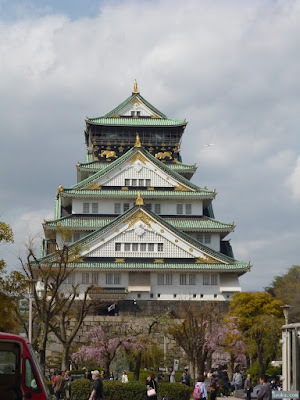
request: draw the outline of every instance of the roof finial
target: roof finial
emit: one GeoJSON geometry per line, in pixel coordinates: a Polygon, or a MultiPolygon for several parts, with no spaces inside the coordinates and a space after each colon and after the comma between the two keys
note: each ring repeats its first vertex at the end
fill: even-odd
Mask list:
{"type": "Polygon", "coordinates": [[[139,93],[137,85],[137,82],[135,78],[134,84],[134,88],[133,92],[134,94],[138,94],[139,93]]]}
{"type": "Polygon", "coordinates": [[[136,201],[136,205],[144,205],[144,202],[140,192],[140,191],[139,189],[136,201]]]}
{"type": "Polygon", "coordinates": [[[140,138],[138,132],[136,135],[135,147],[141,147],[141,143],[140,138]]]}

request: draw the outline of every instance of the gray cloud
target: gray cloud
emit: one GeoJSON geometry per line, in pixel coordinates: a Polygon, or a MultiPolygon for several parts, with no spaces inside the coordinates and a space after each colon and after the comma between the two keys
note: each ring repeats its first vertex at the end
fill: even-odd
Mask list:
{"type": "Polygon", "coordinates": [[[237,224],[236,232],[230,235],[236,258],[253,262],[253,270],[242,279],[243,289],[259,289],[269,284],[273,276],[284,272],[291,265],[299,262],[298,240],[300,231],[296,218],[299,214],[299,120],[300,18],[300,3],[294,2],[234,1],[171,1],[145,2],[130,1],[104,3],[96,16],[71,19],[65,14],[34,14],[0,24],[1,122],[1,196],[0,216],[13,226],[17,237],[16,246],[4,251],[7,262],[15,264],[10,252],[16,252],[27,232],[30,219],[30,230],[40,231],[40,223],[52,210],[57,185],[71,186],[76,181],[75,164],[84,160],[84,118],[103,115],[131,94],[133,79],[137,78],[141,94],[169,116],[190,120],[182,145],[183,161],[199,165],[193,182],[216,189],[218,194],[214,204],[216,218],[237,224]],[[210,141],[217,145],[208,149],[203,145],[210,141]]]}

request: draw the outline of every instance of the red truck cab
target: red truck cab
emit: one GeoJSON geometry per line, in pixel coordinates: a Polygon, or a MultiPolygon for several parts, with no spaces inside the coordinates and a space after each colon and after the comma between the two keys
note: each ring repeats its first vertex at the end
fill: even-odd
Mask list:
{"type": "Polygon", "coordinates": [[[52,399],[34,352],[31,346],[25,338],[14,334],[6,333],[0,333],[0,396],[1,400],[23,400],[27,399],[38,400],[48,400],[52,399]]]}

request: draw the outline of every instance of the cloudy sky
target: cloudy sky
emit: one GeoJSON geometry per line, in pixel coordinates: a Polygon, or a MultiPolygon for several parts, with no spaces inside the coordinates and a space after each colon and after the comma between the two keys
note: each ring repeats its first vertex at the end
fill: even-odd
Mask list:
{"type": "Polygon", "coordinates": [[[15,244],[0,246],[1,255],[13,269],[18,265],[16,257],[29,235],[41,236],[41,222],[53,216],[55,192],[59,184],[68,187],[76,183],[76,162],[84,162],[85,151],[83,130],[85,118],[103,115],[130,95],[135,77],[142,95],[168,116],[189,121],[182,145],[183,162],[197,164],[198,170],[193,179],[196,184],[216,190],[218,194],[214,203],[215,217],[221,221],[234,222],[238,226],[230,237],[236,259],[253,263],[252,271],[241,278],[242,288],[246,290],[260,290],[272,282],[273,276],[284,273],[292,264],[299,264],[300,158],[299,130],[300,124],[300,1],[242,0],[163,0],[159,1],[33,0],[0,0],[0,117],[1,134],[0,157],[0,219],[12,225],[15,235],[15,244]],[[205,147],[205,143],[215,143],[214,147],[205,147]]]}

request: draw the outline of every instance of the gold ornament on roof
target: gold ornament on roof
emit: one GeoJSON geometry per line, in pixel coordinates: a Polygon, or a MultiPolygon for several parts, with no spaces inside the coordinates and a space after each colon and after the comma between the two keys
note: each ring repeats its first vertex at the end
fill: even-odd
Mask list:
{"type": "Polygon", "coordinates": [[[136,201],[136,205],[144,205],[144,202],[140,192],[139,190],[138,193],[136,201]]]}
{"type": "Polygon", "coordinates": [[[136,79],[135,78],[134,84],[134,88],[133,93],[138,94],[139,93],[136,79]]]}
{"type": "Polygon", "coordinates": [[[141,143],[140,139],[139,134],[136,134],[135,148],[136,147],[141,147],[141,143]]]}
{"type": "Polygon", "coordinates": [[[57,190],[56,195],[57,195],[62,191],[64,190],[63,186],[60,184],[57,190]]]}

